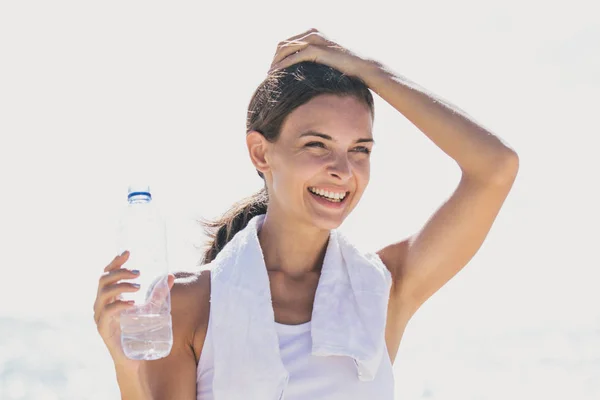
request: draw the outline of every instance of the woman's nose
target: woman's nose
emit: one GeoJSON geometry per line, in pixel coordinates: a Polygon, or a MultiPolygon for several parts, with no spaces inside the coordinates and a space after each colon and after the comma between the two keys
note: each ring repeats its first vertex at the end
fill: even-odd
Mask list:
{"type": "Polygon", "coordinates": [[[337,155],[332,161],[329,167],[329,174],[334,177],[343,181],[350,179],[352,173],[350,163],[346,155],[337,155]]]}

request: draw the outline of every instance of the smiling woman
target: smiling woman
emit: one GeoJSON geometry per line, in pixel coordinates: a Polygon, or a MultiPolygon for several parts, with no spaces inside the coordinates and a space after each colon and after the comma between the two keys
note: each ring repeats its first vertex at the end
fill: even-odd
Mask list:
{"type": "Polygon", "coordinates": [[[235,205],[218,220],[204,224],[211,235],[200,272],[177,274],[172,287],[173,349],[166,358],[147,363],[124,358],[111,317],[126,306],[113,298],[124,290],[118,283],[126,256],[116,258],[105,270],[110,272],[101,279],[95,310],[99,329],[115,361],[120,389],[124,398],[141,398],[286,400],[323,399],[333,400],[392,399],[394,395],[393,365],[405,327],[418,308],[467,264],[481,245],[512,186],[519,166],[516,153],[459,109],[434,96],[375,61],[359,58],[313,29],[278,44],[271,71],[252,96],[247,114],[246,143],[251,161],[264,182],[264,189],[235,205]],[[338,229],[360,200],[370,180],[370,159],[373,146],[374,105],[371,89],[401,113],[460,165],[462,177],[454,193],[416,234],[373,253],[360,253],[338,229]]]}
{"type": "Polygon", "coordinates": [[[203,263],[209,263],[237,232],[244,228],[252,217],[266,213],[268,203],[271,199],[270,210],[274,214],[280,206],[296,219],[290,223],[330,229],[336,228],[356,205],[368,183],[369,175],[369,157],[373,144],[372,129],[374,114],[374,100],[367,86],[358,78],[345,75],[330,67],[312,62],[304,62],[293,66],[290,70],[273,73],[259,86],[250,102],[247,119],[247,142],[250,155],[259,175],[264,179],[266,173],[265,187],[258,193],[237,203],[218,220],[204,223],[212,239],[204,256],[203,263]],[[320,215],[308,217],[304,213],[307,208],[320,215]],[[322,207],[332,210],[339,210],[337,214],[323,211],[322,207]],[[267,186],[272,180],[273,189],[267,186]]]}

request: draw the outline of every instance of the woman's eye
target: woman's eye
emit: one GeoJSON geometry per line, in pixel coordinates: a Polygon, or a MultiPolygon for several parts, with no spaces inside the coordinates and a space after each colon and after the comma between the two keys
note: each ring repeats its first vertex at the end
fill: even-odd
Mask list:
{"type": "Polygon", "coordinates": [[[371,152],[371,150],[367,147],[363,146],[359,146],[355,148],[354,147],[354,151],[361,152],[366,154],[370,154],[371,152]]]}
{"type": "Polygon", "coordinates": [[[304,146],[311,147],[318,147],[325,148],[325,145],[321,142],[309,142],[304,146]]]}

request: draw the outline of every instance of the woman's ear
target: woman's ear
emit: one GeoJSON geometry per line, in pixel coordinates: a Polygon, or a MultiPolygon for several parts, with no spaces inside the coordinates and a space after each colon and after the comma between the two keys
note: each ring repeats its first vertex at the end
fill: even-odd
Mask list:
{"type": "Polygon", "coordinates": [[[252,162],[257,170],[265,174],[269,169],[267,152],[268,152],[269,143],[265,137],[261,133],[257,131],[250,131],[246,137],[246,141],[249,154],[252,162]]]}

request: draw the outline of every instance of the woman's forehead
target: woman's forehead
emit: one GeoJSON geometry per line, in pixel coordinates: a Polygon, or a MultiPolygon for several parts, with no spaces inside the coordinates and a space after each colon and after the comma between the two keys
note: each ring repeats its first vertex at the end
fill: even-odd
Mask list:
{"type": "Polygon", "coordinates": [[[286,119],[282,127],[282,133],[296,138],[308,132],[317,132],[334,137],[338,136],[359,135],[363,137],[372,137],[372,117],[368,106],[351,96],[321,95],[304,104],[293,111],[286,119]]]}

